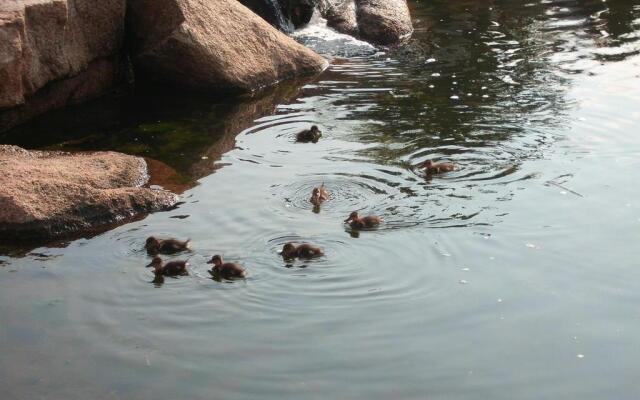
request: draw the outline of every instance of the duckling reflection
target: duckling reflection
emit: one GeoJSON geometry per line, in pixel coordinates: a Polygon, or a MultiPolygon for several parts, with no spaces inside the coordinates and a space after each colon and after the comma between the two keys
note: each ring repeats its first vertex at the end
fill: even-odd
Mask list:
{"type": "Polygon", "coordinates": [[[190,250],[190,239],[183,241],[177,240],[172,238],[168,239],[158,239],[153,236],[146,239],[145,248],[149,255],[166,254],[171,254],[183,251],[190,250]]]}
{"type": "Polygon", "coordinates": [[[238,278],[246,278],[246,270],[240,265],[236,263],[225,263],[220,255],[214,255],[211,260],[206,263],[213,264],[212,270],[207,271],[211,274],[213,278],[217,280],[221,278],[227,279],[238,278]]]}
{"type": "Polygon", "coordinates": [[[322,135],[320,130],[316,125],[312,125],[310,129],[301,131],[297,133],[296,137],[296,141],[302,143],[307,143],[311,142],[313,143],[317,143],[322,135]]]}

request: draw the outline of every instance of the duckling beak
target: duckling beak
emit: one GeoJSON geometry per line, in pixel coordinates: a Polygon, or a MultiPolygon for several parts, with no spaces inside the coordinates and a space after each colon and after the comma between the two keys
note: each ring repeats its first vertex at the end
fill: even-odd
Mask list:
{"type": "Polygon", "coordinates": [[[154,267],[153,262],[152,262],[145,266],[146,268],[153,267],[153,265],[154,267]]]}
{"type": "Polygon", "coordinates": [[[213,260],[212,259],[206,262],[208,264],[213,264],[213,260]]]}

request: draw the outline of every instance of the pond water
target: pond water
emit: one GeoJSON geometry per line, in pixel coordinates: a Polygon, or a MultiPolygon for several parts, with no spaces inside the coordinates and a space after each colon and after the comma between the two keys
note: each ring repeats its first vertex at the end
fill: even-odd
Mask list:
{"type": "Polygon", "coordinates": [[[416,32],[410,43],[397,50],[335,59],[323,76],[298,88],[289,86],[240,103],[129,94],[46,116],[1,137],[0,141],[32,148],[111,149],[156,158],[174,170],[173,182],[185,189],[183,206],[88,238],[25,251],[6,247],[0,263],[0,391],[5,399],[265,399],[636,399],[640,390],[640,135],[640,1],[433,1],[411,1],[416,32]],[[192,275],[154,285],[143,243],[151,235],[192,238],[194,251],[175,257],[189,259],[192,275]],[[325,249],[326,257],[287,266],[276,252],[289,240],[314,242],[325,249]],[[206,260],[216,253],[246,266],[248,279],[221,283],[208,277],[206,260]],[[382,215],[386,222],[376,231],[351,232],[342,222],[352,210],[382,215]],[[460,169],[428,180],[412,167],[429,158],[454,161],[460,169]],[[324,137],[316,144],[294,144],[295,132],[312,124],[320,125],[324,137]],[[316,213],[307,201],[312,187],[324,182],[333,195],[316,213]]]}

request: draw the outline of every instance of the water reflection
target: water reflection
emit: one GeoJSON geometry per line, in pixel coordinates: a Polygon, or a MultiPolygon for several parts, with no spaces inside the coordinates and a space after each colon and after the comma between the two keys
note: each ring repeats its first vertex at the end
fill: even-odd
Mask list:
{"type": "Polygon", "coordinates": [[[243,130],[252,125],[255,118],[274,113],[278,104],[289,102],[298,95],[302,82],[290,82],[269,90],[230,101],[165,93],[126,93],[110,97],[70,110],[56,111],[0,136],[1,142],[15,144],[28,148],[39,148],[72,151],[97,150],[112,150],[146,157],[155,183],[182,192],[195,184],[196,180],[210,174],[218,168],[216,164],[222,155],[235,147],[235,137],[243,130]]]}

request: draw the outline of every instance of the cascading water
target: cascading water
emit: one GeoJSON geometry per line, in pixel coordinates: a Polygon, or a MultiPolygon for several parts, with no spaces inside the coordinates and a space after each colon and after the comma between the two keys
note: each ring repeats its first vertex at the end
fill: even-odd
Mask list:
{"type": "Polygon", "coordinates": [[[357,39],[349,35],[340,33],[327,26],[327,20],[323,18],[318,10],[316,10],[308,24],[301,29],[295,31],[292,35],[297,41],[312,49],[317,52],[326,56],[339,57],[346,57],[363,56],[375,54],[377,50],[374,46],[368,43],[357,39]]]}
{"type": "Polygon", "coordinates": [[[283,11],[289,7],[284,7],[279,0],[238,0],[244,5],[249,8],[268,22],[282,31],[288,33],[292,33],[295,29],[293,24],[283,11]]]}

